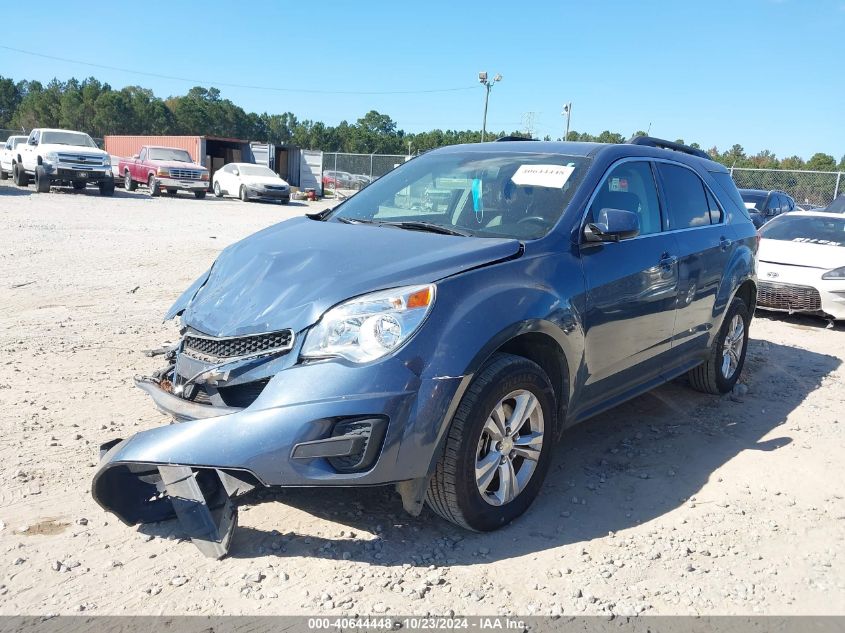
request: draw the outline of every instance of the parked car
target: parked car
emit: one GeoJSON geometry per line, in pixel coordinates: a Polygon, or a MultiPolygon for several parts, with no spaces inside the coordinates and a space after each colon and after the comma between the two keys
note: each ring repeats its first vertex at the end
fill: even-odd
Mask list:
{"type": "Polygon", "coordinates": [[[822,210],[826,207],[819,205],[812,203],[799,203],[801,204],[796,203],[795,208],[796,211],[811,211],[822,210]]]}
{"type": "Polygon", "coordinates": [[[110,155],[110,162],[112,174],[116,187],[124,187],[124,181],[121,174],[120,169],[120,161],[125,159],[118,156],[110,155]]]}
{"type": "Polygon", "coordinates": [[[772,218],[783,213],[794,211],[796,207],[794,199],[783,191],[770,191],[755,189],[739,189],[740,194],[751,216],[754,225],[759,228],[766,222],[772,218]]]}
{"type": "Polygon", "coordinates": [[[28,186],[31,177],[34,177],[37,193],[47,193],[52,186],[71,186],[77,190],[84,190],[88,183],[97,185],[101,195],[110,196],[114,193],[114,180],[112,174],[109,154],[99,148],[89,135],[78,131],[43,128],[37,128],[32,130],[25,143],[17,146],[12,159],[13,176],[16,184],[22,187],[28,186]]]}
{"type": "Polygon", "coordinates": [[[216,197],[222,197],[226,195],[239,197],[243,201],[259,200],[270,201],[277,201],[287,205],[290,200],[290,187],[288,183],[268,167],[251,163],[230,163],[217,170],[214,175],[213,190],[216,197]]]}
{"type": "Polygon", "coordinates": [[[324,171],[322,179],[324,187],[333,188],[343,188],[350,189],[355,188],[355,180],[352,174],[348,172],[331,170],[329,171],[324,171]]]}
{"type": "Polygon", "coordinates": [[[169,195],[176,195],[180,190],[192,192],[197,199],[204,198],[208,189],[209,179],[208,169],[194,161],[186,150],[178,148],[151,146],[143,146],[138,154],[128,159],[121,159],[118,167],[123,179],[125,188],[129,191],[134,191],[139,184],[145,185],[150,196],[157,197],[165,190],[169,195]]]}
{"type": "Polygon", "coordinates": [[[822,210],[832,213],[845,213],[845,194],[843,194],[834,199],[828,206],[822,210]]]}
{"type": "Polygon", "coordinates": [[[418,515],[424,502],[445,519],[472,530],[493,530],[522,515],[537,495],[563,430],[678,376],[688,373],[691,387],[714,395],[730,392],[742,371],[756,295],[755,258],[758,236],[728,171],[698,150],[666,141],[641,137],[621,145],[516,141],[443,147],[410,160],[333,209],[279,223],[226,248],[165,314],[168,320],[180,315],[182,339],[166,353],[166,367],[135,383],[180,424],[163,425],[107,444],[92,486],[97,502],[129,525],[175,516],[204,554],[224,556],[236,521],[233,497],[254,487],[395,485],[408,512],[418,515]],[[453,190],[447,206],[435,210],[421,203],[429,187],[453,190]]]}
{"type": "Polygon", "coordinates": [[[15,154],[17,146],[26,142],[27,136],[24,135],[20,136],[10,136],[5,142],[0,150],[0,180],[6,180],[12,172],[13,158],[15,154]]]}
{"type": "Polygon", "coordinates": [[[815,314],[831,319],[845,319],[845,216],[839,213],[811,211],[795,213],[777,218],[768,223],[760,230],[758,307],[769,310],[815,314]]]}
{"type": "Polygon", "coordinates": [[[359,189],[364,187],[371,183],[373,179],[369,176],[362,174],[351,174],[353,188],[359,189]]]}

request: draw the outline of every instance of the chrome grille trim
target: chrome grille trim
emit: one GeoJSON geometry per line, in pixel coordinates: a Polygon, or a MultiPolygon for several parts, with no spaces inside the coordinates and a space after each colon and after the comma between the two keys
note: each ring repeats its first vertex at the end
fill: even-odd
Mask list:
{"type": "Polygon", "coordinates": [[[182,346],[182,353],[197,360],[214,363],[226,362],[275,354],[284,353],[292,349],[294,342],[294,334],[292,330],[287,329],[272,332],[249,335],[229,337],[213,337],[194,331],[190,331],[183,337],[182,346]]]}
{"type": "Polygon", "coordinates": [[[169,168],[170,175],[172,178],[186,180],[199,180],[203,172],[201,170],[181,168],[169,168]]]}

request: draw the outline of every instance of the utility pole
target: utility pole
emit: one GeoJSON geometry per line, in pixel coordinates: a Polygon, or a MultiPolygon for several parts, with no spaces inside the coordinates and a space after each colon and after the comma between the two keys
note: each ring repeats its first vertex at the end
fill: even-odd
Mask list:
{"type": "Polygon", "coordinates": [[[524,130],[529,138],[533,138],[534,124],[537,113],[535,112],[525,112],[522,116],[522,122],[524,130]]]}
{"type": "Polygon", "coordinates": [[[478,73],[478,80],[486,88],[485,97],[482,132],[481,141],[484,142],[486,133],[486,122],[489,98],[490,91],[495,82],[498,82],[502,80],[501,74],[497,74],[490,80],[488,80],[488,74],[485,70],[478,73]]]}
{"type": "Polygon", "coordinates": [[[570,121],[572,105],[572,102],[567,102],[563,107],[562,115],[566,117],[566,125],[565,132],[564,141],[568,141],[568,136],[570,128],[570,121]]]}

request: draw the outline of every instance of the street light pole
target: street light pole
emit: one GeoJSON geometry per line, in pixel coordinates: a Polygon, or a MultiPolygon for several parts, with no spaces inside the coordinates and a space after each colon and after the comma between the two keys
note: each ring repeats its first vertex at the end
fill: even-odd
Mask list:
{"type": "Polygon", "coordinates": [[[564,141],[568,141],[568,137],[570,126],[570,121],[572,105],[572,102],[567,102],[569,103],[564,104],[562,114],[566,116],[566,125],[564,141]]]}
{"type": "Polygon", "coordinates": [[[495,82],[498,82],[502,80],[501,74],[497,74],[490,80],[488,80],[488,75],[486,71],[481,71],[478,75],[479,82],[485,87],[485,98],[481,141],[484,142],[486,134],[486,122],[489,98],[490,91],[495,82]]]}

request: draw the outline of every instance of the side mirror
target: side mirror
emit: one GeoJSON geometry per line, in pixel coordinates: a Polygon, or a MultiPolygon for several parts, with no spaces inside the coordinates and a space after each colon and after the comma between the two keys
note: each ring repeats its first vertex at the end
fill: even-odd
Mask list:
{"type": "Polygon", "coordinates": [[[232,171],[233,175],[237,176],[239,175],[239,171],[236,169],[235,169],[232,171]]]}
{"type": "Polygon", "coordinates": [[[614,242],[635,237],[639,234],[640,230],[638,215],[630,211],[618,209],[604,208],[599,213],[595,222],[587,224],[584,230],[584,237],[587,242],[614,242]]]}
{"type": "Polygon", "coordinates": [[[28,141],[29,146],[30,145],[35,146],[39,145],[37,139],[33,138],[28,141]]]}
{"type": "Polygon", "coordinates": [[[139,159],[140,155],[138,154],[136,154],[131,157],[136,160],[139,159]]]}

